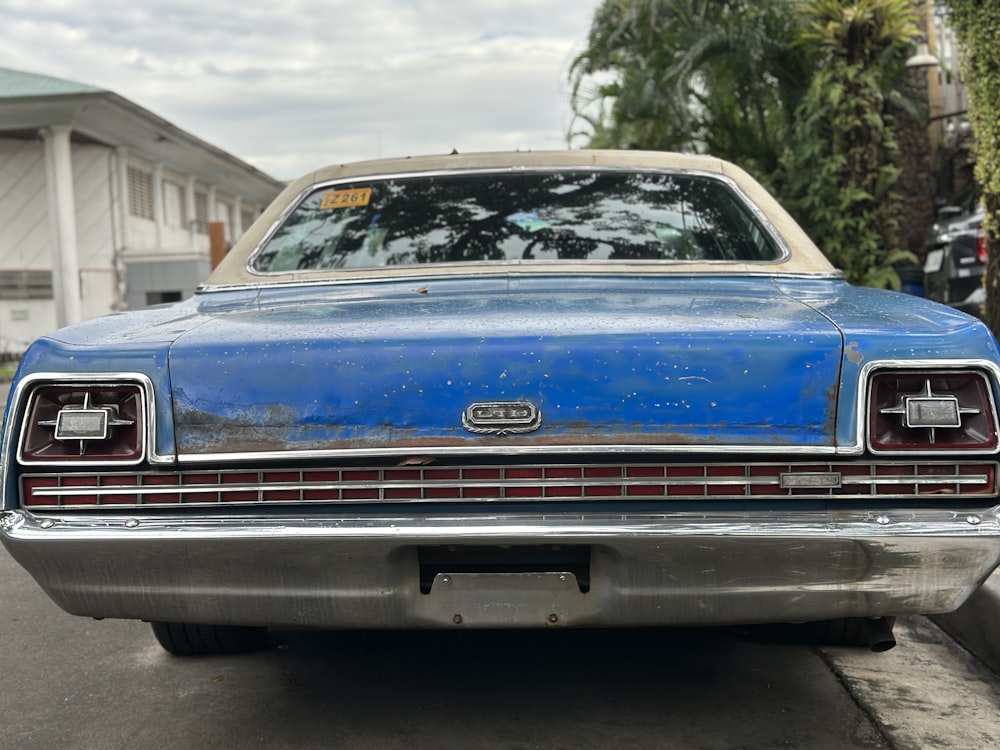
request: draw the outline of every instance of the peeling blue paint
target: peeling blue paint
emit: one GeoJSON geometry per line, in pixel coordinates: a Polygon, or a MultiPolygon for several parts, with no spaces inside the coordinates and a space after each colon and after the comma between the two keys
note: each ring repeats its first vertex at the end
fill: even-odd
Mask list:
{"type": "Polygon", "coordinates": [[[833,446],[834,430],[827,394],[837,381],[841,358],[841,332],[809,307],[779,292],[767,280],[695,279],[521,279],[515,292],[501,282],[433,282],[425,295],[400,294],[400,285],[379,285],[384,295],[361,298],[335,289],[262,292],[258,310],[229,313],[179,338],[171,352],[177,436],[181,453],[418,445],[474,445],[486,439],[463,430],[460,415],[471,402],[525,399],[543,410],[543,426],[535,433],[506,438],[520,444],[626,442],[696,445],[833,446]]]}
{"type": "Polygon", "coordinates": [[[98,319],[41,339],[26,354],[22,369],[73,372],[146,372],[157,390],[157,450],[161,453],[199,454],[221,452],[419,446],[620,444],[773,447],[829,447],[855,444],[859,372],[864,363],[888,359],[997,358],[997,346],[983,325],[950,309],[912,297],[856,288],[835,280],[689,277],[527,277],[430,280],[414,295],[411,281],[282,288],[204,294],[178,305],[98,319]],[[475,435],[462,429],[461,414],[473,401],[530,401],[543,411],[542,427],[533,433],[499,438],[475,435]]]}

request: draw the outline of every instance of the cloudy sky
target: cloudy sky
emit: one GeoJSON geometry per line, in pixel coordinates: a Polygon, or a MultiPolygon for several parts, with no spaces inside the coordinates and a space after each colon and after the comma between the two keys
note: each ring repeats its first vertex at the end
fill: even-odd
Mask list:
{"type": "Polygon", "coordinates": [[[571,120],[566,71],[584,43],[597,0],[270,0],[3,0],[0,4],[0,66],[65,78],[111,90],[278,178],[292,178],[319,165],[374,157],[475,150],[562,148],[571,120]]]}

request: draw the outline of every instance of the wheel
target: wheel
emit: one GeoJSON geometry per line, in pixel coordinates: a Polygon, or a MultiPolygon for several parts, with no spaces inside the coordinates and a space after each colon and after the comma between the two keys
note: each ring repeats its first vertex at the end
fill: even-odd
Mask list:
{"type": "Polygon", "coordinates": [[[860,647],[866,647],[875,652],[884,652],[897,645],[892,633],[896,617],[887,616],[875,618],[853,617],[806,623],[807,640],[817,645],[860,647]]]}
{"type": "Polygon", "coordinates": [[[165,650],[176,656],[223,655],[253,652],[264,649],[267,645],[266,628],[222,625],[207,625],[187,623],[152,622],[151,626],[156,639],[165,650]]]}

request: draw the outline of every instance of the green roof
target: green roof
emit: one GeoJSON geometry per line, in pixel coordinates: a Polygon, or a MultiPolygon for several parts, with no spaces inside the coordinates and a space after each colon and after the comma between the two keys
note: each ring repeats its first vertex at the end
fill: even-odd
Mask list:
{"type": "Polygon", "coordinates": [[[21,71],[0,67],[0,98],[14,98],[52,96],[77,94],[100,93],[107,90],[85,84],[45,75],[21,71]]]}

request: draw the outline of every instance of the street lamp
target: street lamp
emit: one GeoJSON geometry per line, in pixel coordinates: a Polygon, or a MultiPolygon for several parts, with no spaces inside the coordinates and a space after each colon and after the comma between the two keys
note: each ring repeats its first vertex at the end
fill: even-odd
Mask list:
{"type": "Polygon", "coordinates": [[[923,68],[935,66],[939,64],[937,57],[930,53],[927,36],[921,33],[917,38],[917,52],[905,61],[905,68],[923,68]]]}

